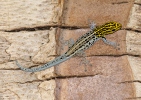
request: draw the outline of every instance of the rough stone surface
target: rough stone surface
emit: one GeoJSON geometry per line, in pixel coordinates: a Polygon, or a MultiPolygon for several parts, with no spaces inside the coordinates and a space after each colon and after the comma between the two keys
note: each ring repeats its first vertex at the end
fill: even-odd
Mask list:
{"type": "Polygon", "coordinates": [[[32,81],[37,80],[37,77],[36,79],[35,74],[28,73],[24,74],[26,73],[24,72],[20,70],[21,71],[13,70],[0,70],[0,76],[3,76],[1,77],[0,78],[0,86],[11,83],[19,83],[17,82],[22,83],[24,83],[28,81],[32,81]]]}
{"type": "Polygon", "coordinates": [[[29,31],[11,32],[2,32],[1,30],[0,38],[1,46],[0,65],[0,77],[1,75],[0,79],[0,100],[46,100],[47,97],[48,99],[49,100],[54,100],[55,96],[54,95],[55,84],[54,80],[46,82],[46,81],[43,82],[38,80],[42,80],[53,77],[55,76],[53,72],[54,72],[54,68],[52,68],[45,72],[38,72],[34,74],[33,73],[29,73],[17,70],[13,70],[18,68],[15,63],[15,59],[17,59],[20,63],[26,67],[35,66],[40,64],[38,63],[45,63],[53,59],[54,59],[54,57],[49,55],[56,55],[56,46],[55,35],[56,29],[54,28],[49,29],[51,30],[28,32],[29,31]]]}
{"type": "Polygon", "coordinates": [[[48,33],[45,31],[42,32],[45,34],[47,34],[47,35],[42,37],[43,39],[47,41],[48,39],[48,42],[46,43],[42,43],[42,46],[40,46],[39,50],[35,56],[34,56],[32,60],[37,63],[45,63],[49,61],[50,61],[55,58],[54,55],[56,55],[56,38],[55,40],[56,29],[54,28],[50,28],[52,29],[48,30],[48,33]]]}
{"type": "Polygon", "coordinates": [[[134,96],[132,84],[125,84],[121,83],[121,84],[116,82],[112,79],[110,77],[112,76],[104,75],[95,75],[97,76],[85,77],[81,78],[77,78],[61,79],[57,81],[57,89],[56,89],[58,97],[57,100],[125,100],[134,96]]]}
{"type": "Polygon", "coordinates": [[[135,0],[134,2],[138,4],[141,4],[141,0],[135,0]]]}
{"type": "Polygon", "coordinates": [[[22,83],[17,82],[4,84],[1,86],[0,93],[0,100],[47,100],[45,99],[50,100],[54,100],[55,95],[54,97],[54,95],[55,81],[51,80],[53,81],[36,82],[22,83]]]}
{"type": "Polygon", "coordinates": [[[42,82],[39,86],[39,91],[41,95],[41,98],[44,100],[55,100],[55,93],[54,93],[56,86],[56,82],[53,80],[49,80],[51,81],[46,81],[42,82]]]}
{"type": "Polygon", "coordinates": [[[51,68],[38,72],[35,73],[36,77],[40,80],[44,80],[49,79],[56,77],[56,73],[54,71],[54,67],[51,68]]]}
{"type": "Polygon", "coordinates": [[[126,27],[127,21],[130,12],[131,6],[132,8],[133,2],[135,0],[124,0],[126,1],[120,0],[87,0],[65,0],[64,12],[63,13],[62,24],[66,26],[83,26],[87,24],[88,25],[89,20],[96,22],[98,25],[110,21],[116,21],[122,23],[123,27],[126,27]]]}
{"type": "Polygon", "coordinates": [[[11,0],[3,0],[1,1],[1,5],[0,20],[1,20],[0,25],[0,30],[11,30],[21,28],[30,28],[42,26],[49,25],[57,24],[59,19],[59,15],[61,14],[61,9],[60,11],[61,6],[59,1],[57,0],[44,0],[34,1],[34,2],[31,0],[11,0]]]}
{"type": "Polygon", "coordinates": [[[133,77],[132,75],[133,79],[134,80],[130,80],[134,82],[135,89],[136,97],[141,97],[141,58],[139,57],[128,56],[128,59],[132,73],[133,77]]]}
{"type": "Polygon", "coordinates": [[[127,53],[133,56],[128,56],[128,62],[129,62],[132,73],[133,80],[132,80],[127,83],[134,83],[135,89],[134,89],[136,94],[134,98],[133,96],[132,99],[140,100],[141,98],[141,73],[140,75],[141,71],[141,57],[140,59],[141,52],[140,54],[141,50],[141,33],[140,35],[141,27],[141,13],[140,15],[141,11],[141,7],[140,3],[141,5],[141,0],[135,0],[135,2],[132,8],[130,15],[130,19],[128,25],[127,23],[127,28],[130,28],[131,30],[132,31],[127,31],[126,41],[127,47],[127,53]],[[139,32],[135,32],[135,30],[137,31],[139,32]],[[135,57],[132,55],[136,55],[135,57]]]}
{"type": "Polygon", "coordinates": [[[141,34],[137,32],[131,31],[127,31],[126,42],[127,53],[131,55],[141,55],[141,34]]]}
{"type": "Polygon", "coordinates": [[[51,28],[51,29],[47,31],[25,32],[27,31],[15,32],[9,32],[11,33],[5,32],[1,32],[0,37],[1,37],[0,39],[2,44],[5,44],[5,46],[1,45],[1,46],[3,53],[1,55],[1,63],[5,61],[14,60],[18,60],[18,59],[27,61],[31,61],[31,60],[36,63],[45,63],[53,59],[55,57],[46,57],[48,56],[57,54],[55,52],[56,47],[54,46],[56,45],[55,38],[55,29],[51,28]],[[7,60],[4,59],[8,58],[7,59],[7,60]],[[5,38],[5,42],[4,40],[5,38]]]}
{"type": "Polygon", "coordinates": [[[133,74],[132,73],[133,76],[131,77],[135,78],[132,80],[141,80],[141,58],[137,57],[128,56],[128,60],[130,64],[131,69],[133,74]]]}
{"type": "MultiPolygon", "coordinates": [[[[129,19],[130,17],[129,24],[128,22],[127,27],[135,30],[140,30],[141,32],[141,6],[137,4],[134,4],[131,11],[130,15],[129,19]]],[[[141,2],[140,3],[141,5],[141,2]]]]}
{"type": "Polygon", "coordinates": [[[36,99],[41,100],[41,97],[39,92],[38,94],[38,90],[37,86],[40,84],[37,82],[33,82],[35,83],[28,83],[24,84],[16,83],[11,83],[3,85],[2,89],[4,90],[0,92],[4,92],[2,93],[0,93],[1,99],[2,100],[34,100],[36,99]]]}
{"type": "Polygon", "coordinates": [[[10,57],[11,56],[7,53],[6,52],[5,50],[9,47],[10,43],[3,37],[0,36],[0,63],[3,63],[8,61],[10,57]]]}
{"type": "Polygon", "coordinates": [[[141,83],[139,82],[134,82],[136,93],[136,97],[134,97],[138,99],[136,100],[141,100],[140,97],[141,99],[141,83]]]}

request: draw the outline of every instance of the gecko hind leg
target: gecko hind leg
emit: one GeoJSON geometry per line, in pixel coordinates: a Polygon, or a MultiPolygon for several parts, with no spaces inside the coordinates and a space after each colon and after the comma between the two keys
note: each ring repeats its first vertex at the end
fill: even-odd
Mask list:
{"type": "Polygon", "coordinates": [[[86,53],[83,51],[78,51],[80,52],[75,55],[80,56],[82,56],[82,60],[80,62],[80,66],[81,64],[86,65],[84,66],[85,70],[86,71],[87,71],[86,66],[91,66],[92,66],[92,65],[89,60],[86,59],[86,53]]]}
{"type": "Polygon", "coordinates": [[[105,43],[113,47],[114,47],[114,48],[119,50],[121,48],[117,47],[120,45],[115,42],[109,41],[104,37],[102,39],[104,43],[105,43]]]}

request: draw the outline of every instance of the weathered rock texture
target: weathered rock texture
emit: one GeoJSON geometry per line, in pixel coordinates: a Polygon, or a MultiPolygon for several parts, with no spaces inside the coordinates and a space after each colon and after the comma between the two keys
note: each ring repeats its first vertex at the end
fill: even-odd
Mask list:
{"type": "Polygon", "coordinates": [[[71,0],[19,0],[1,0],[0,25],[0,87],[0,100],[141,100],[141,9],[141,0],[71,0]],[[55,57],[60,55],[67,51],[68,47],[61,43],[60,40],[68,40],[72,38],[76,40],[82,35],[89,31],[88,24],[89,24],[89,20],[97,23],[97,25],[101,25],[109,21],[117,21],[123,25],[123,29],[107,36],[106,37],[108,40],[118,42],[120,49],[118,50],[108,45],[104,44],[101,40],[95,43],[96,44],[86,51],[86,59],[90,62],[91,66],[89,65],[82,64],[82,60],[85,59],[81,56],[76,56],[60,64],[53,67],[40,72],[31,73],[22,71],[15,65],[15,60],[18,60],[23,66],[28,67],[35,67],[40,66],[54,59],[55,57]]]}

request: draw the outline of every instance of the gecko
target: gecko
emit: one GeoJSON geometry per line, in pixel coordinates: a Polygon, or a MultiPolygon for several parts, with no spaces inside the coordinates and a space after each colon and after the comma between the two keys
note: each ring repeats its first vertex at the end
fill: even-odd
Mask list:
{"type": "Polygon", "coordinates": [[[108,41],[105,37],[105,35],[112,34],[117,31],[121,29],[122,27],[122,25],[120,23],[116,22],[108,22],[100,26],[95,27],[95,24],[91,25],[90,30],[91,28],[91,30],[80,37],[76,41],[71,47],[69,47],[68,51],[63,54],[62,55],[47,63],[39,67],[27,68],[24,67],[19,64],[17,60],[16,61],[16,65],[22,70],[28,72],[36,72],[44,70],[54,66],[63,62],[67,60],[78,53],[82,51],[84,51],[93,45],[94,45],[95,42],[101,39],[103,40],[103,42],[116,48],[117,46],[118,45],[114,42],[108,41]]]}

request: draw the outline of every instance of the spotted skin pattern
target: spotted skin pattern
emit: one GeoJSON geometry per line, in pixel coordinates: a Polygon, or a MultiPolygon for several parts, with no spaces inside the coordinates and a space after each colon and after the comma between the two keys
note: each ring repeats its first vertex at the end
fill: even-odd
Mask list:
{"type": "Polygon", "coordinates": [[[115,22],[110,22],[106,23],[103,25],[96,27],[92,29],[87,33],[82,36],[70,47],[66,53],[56,58],[52,61],[49,62],[44,65],[39,67],[27,68],[24,67],[19,64],[17,60],[16,62],[17,66],[22,70],[28,72],[35,72],[44,70],[54,66],[67,60],[73,56],[81,51],[83,51],[87,49],[92,46],[95,42],[101,39],[103,40],[103,42],[114,47],[118,46],[116,44],[116,43],[108,41],[107,39],[106,41],[105,35],[112,34],[117,31],[121,29],[122,27],[123,26],[119,23],[115,22]]]}

